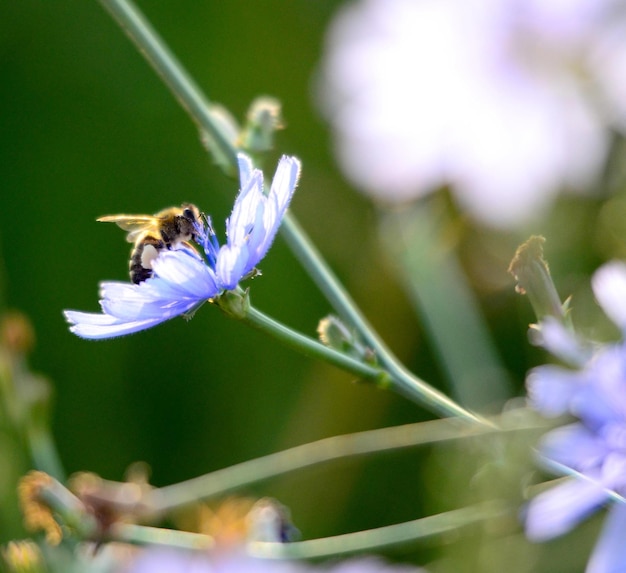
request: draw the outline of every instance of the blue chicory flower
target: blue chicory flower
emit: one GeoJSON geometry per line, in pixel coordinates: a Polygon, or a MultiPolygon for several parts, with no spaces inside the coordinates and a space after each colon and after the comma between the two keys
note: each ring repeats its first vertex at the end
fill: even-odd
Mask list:
{"type": "Polygon", "coordinates": [[[251,274],[271,246],[295,190],[300,172],[300,162],[296,157],[283,156],[280,160],[268,194],[264,194],[264,177],[260,170],[254,169],[250,159],[245,154],[239,154],[240,191],[226,225],[227,241],[220,247],[209,219],[196,227],[197,241],[204,250],[206,259],[194,250],[186,247],[161,252],[152,264],[153,276],[140,284],[116,282],[102,282],[100,288],[102,313],[88,313],[70,310],[63,311],[72,332],[81,337],[91,339],[111,338],[144,330],[179,315],[189,315],[203,303],[237,287],[239,282],[251,274]]]}
{"type": "MultiPolygon", "coordinates": [[[[556,366],[542,366],[531,371],[527,383],[531,405],[545,416],[552,417],[568,414],[576,418],[575,422],[551,431],[543,439],[539,447],[540,456],[547,466],[561,470],[573,478],[540,494],[529,503],[526,515],[526,532],[529,539],[537,541],[546,540],[568,532],[582,520],[603,505],[613,500],[606,523],[586,569],[586,573],[608,573],[626,570],[626,546],[623,542],[623,532],[626,525],[626,415],[626,341],[599,346],[581,369],[568,369],[556,366]]],[[[614,262],[601,267],[593,277],[593,288],[596,297],[605,312],[626,335],[626,264],[614,262]]]]}

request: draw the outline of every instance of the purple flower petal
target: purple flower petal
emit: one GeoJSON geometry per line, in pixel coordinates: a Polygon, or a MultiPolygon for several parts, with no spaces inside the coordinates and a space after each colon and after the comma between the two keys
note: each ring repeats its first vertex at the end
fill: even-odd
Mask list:
{"type": "Polygon", "coordinates": [[[220,249],[215,266],[220,286],[227,290],[233,289],[247,274],[251,272],[266,254],[274,239],[296,187],[300,171],[300,162],[296,158],[284,156],[280,159],[268,197],[263,193],[263,174],[259,169],[251,169],[251,163],[240,154],[240,174],[242,189],[235,202],[232,213],[227,222],[227,244],[220,249]]]}
{"type": "Polygon", "coordinates": [[[588,563],[585,573],[621,573],[626,571],[626,544],[624,541],[624,534],[626,530],[626,504],[621,503],[617,503],[610,510],[607,518],[604,524],[600,537],[594,549],[591,557],[588,563]]]}
{"type": "Polygon", "coordinates": [[[562,427],[554,430],[545,435],[539,445],[539,451],[543,457],[557,462],[580,472],[590,469],[599,467],[610,451],[605,441],[590,431],[583,425],[578,423],[562,427]]]}
{"type": "Polygon", "coordinates": [[[589,481],[573,479],[556,486],[540,494],[531,501],[527,508],[525,523],[527,537],[532,541],[544,541],[568,532],[583,519],[608,500],[609,496],[605,489],[596,483],[589,481]]]}
{"type": "Polygon", "coordinates": [[[535,368],[529,373],[526,383],[530,404],[535,409],[545,416],[554,417],[565,414],[569,409],[574,396],[579,392],[583,379],[579,372],[565,369],[557,366],[548,365],[535,368]]]}
{"type": "Polygon", "coordinates": [[[213,271],[194,256],[183,250],[162,252],[152,265],[156,275],[138,285],[115,282],[104,282],[101,286],[101,306],[104,314],[85,313],[74,311],[65,311],[65,317],[72,324],[70,331],[83,338],[96,339],[109,338],[133,333],[149,328],[176,316],[186,313],[219,292],[213,271]]]}
{"type": "Polygon", "coordinates": [[[256,250],[254,266],[264,257],[271,245],[274,239],[286,210],[291,200],[299,179],[301,167],[299,160],[294,157],[282,156],[280,160],[272,182],[267,204],[265,210],[263,218],[264,235],[262,240],[256,250]]]}
{"type": "Polygon", "coordinates": [[[102,339],[115,337],[133,333],[146,329],[158,324],[163,321],[159,319],[147,319],[139,321],[119,322],[113,317],[106,315],[73,311],[63,311],[67,321],[71,324],[70,331],[80,337],[90,339],[102,339]]]}
{"type": "Polygon", "coordinates": [[[246,272],[249,255],[249,251],[247,245],[226,245],[222,246],[218,254],[216,266],[216,271],[220,286],[226,290],[234,290],[246,272]]]}
{"type": "Polygon", "coordinates": [[[572,367],[583,367],[590,356],[590,350],[582,344],[582,343],[571,330],[567,328],[558,320],[553,317],[545,317],[537,327],[530,330],[529,335],[532,344],[543,347],[553,355],[559,358],[572,367]]]}

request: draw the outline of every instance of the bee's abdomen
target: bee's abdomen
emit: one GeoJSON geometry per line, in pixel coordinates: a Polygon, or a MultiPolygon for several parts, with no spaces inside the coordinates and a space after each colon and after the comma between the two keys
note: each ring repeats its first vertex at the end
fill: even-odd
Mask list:
{"type": "Polygon", "coordinates": [[[137,243],[132,252],[129,266],[131,283],[138,284],[146,280],[151,277],[153,273],[152,268],[152,262],[158,255],[159,251],[163,249],[165,245],[162,241],[154,237],[148,236],[137,243]]]}

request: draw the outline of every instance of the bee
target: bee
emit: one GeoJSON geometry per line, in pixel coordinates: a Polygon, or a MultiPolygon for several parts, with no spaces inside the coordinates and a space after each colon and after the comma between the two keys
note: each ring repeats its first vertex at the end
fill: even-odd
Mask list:
{"type": "Polygon", "coordinates": [[[197,207],[192,204],[186,203],[179,207],[173,207],[165,209],[153,215],[128,215],[124,214],[104,216],[96,219],[101,222],[114,222],[121,228],[128,232],[126,240],[134,244],[131,253],[129,265],[130,279],[132,283],[138,284],[153,276],[152,263],[161,251],[175,249],[181,246],[188,246],[192,248],[188,241],[197,239],[195,225],[201,222],[201,215],[197,207]]]}

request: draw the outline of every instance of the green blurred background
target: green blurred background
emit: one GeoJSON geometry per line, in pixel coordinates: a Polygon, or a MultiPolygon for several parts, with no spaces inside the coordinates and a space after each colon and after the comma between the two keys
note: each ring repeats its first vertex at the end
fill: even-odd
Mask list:
{"type": "MultiPolygon", "coordinates": [[[[126,280],[128,249],[121,229],[94,221],[100,215],[124,212],[150,213],[189,200],[211,214],[220,234],[237,190],[203,150],[194,125],[122,32],[95,0],[21,1],[0,4],[0,136],[2,295],[5,307],[21,309],[32,319],[38,338],[30,363],[53,380],[55,391],[53,430],[67,473],[88,469],[110,479],[122,479],[129,464],[141,459],[152,467],[152,483],[162,486],[297,444],[336,434],[422,420],[432,416],[400,397],[353,381],[349,375],[302,357],[231,320],[207,304],[189,323],[177,318],[149,331],[109,341],[88,342],[70,334],[61,314],[62,309],[97,310],[97,284],[104,279],[126,280]]],[[[268,161],[270,171],[280,152],[301,157],[305,170],[291,208],[381,334],[406,364],[432,383],[445,389],[433,352],[380,244],[376,209],[343,180],[333,160],[331,137],[315,106],[314,83],[326,27],[341,2],[325,0],[199,2],[166,0],[138,4],[212,101],[224,104],[241,120],[254,97],[266,93],[282,100],[287,129],[279,134],[276,153],[268,161]]],[[[444,467],[425,476],[421,469],[430,457],[428,449],[330,465],[259,484],[245,493],[275,496],[290,508],[305,539],[416,518],[430,511],[444,467]]],[[[443,234],[458,251],[483,308],[497,348],[519,394],[526,369],[541,359],[526,343],[526,324],[534,318],[525,301],[516,296],[505,266],[526,232],[504,235],[476,228],[457,214],[443,196],[449,216],[443,234]]],[[[586,275],[601,259],[620,252],[622,239],[590,232],[603,212],[601,200],[564,200],[550,217],[529,231],[548,234],[548,256],[563,294],[577,293],[579,301],[590,301],[586,275]]],[[[280,238],[261,267],[264,275],[252,283],[252,300],[259,309],[312,336],[320,318],[331,311],[280,238]]],[[[6,523],[0,541],[19,533],[18,524],[6,523]]]]}

